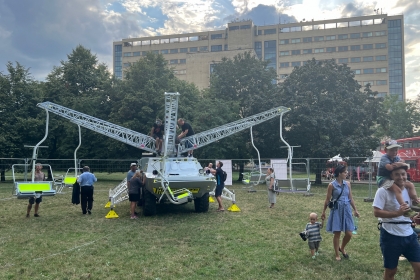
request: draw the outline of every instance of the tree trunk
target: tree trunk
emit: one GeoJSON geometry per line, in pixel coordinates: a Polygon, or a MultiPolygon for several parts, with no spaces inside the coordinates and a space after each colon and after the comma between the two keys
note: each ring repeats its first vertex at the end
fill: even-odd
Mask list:
{"type": "Polygon", "coordinates": [[[316,175],[315,184],[322,184],[322,180],[320,179],[322,179],[321,174],[320,172],[316,172],[316,175]]]}
{"type": "Polygon", "coordinates": [[[5,170],[1,170],[1,177],[0,181],[3,182],[5,182],[5,170]]]}

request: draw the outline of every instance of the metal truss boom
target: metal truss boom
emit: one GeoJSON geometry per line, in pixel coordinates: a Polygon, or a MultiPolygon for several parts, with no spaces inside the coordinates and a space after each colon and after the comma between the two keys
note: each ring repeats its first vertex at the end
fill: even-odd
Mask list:
{"type": "Polygon", "coordinates": [[[199,133],[193,135],[182,139],[178,149],[178,153],[184,153],[190,150],[196,149],[212,143],[229,136],[241,131],[249,128],[259,124],[271,119],[277,116],[281,116],[287,112],[291,109],[281,106],[280,106],[249,117],[244,118],[240,120],[224,125],[199,133]],[[185,144],[188,140],[193,146],[185,149],[185,144]]]}
{"type": "Polygon", "coordinates": [[[37,106],[62,117],[65,118],[78,125],[119,141],[143,150],[151,152],[155,152],[155,139],[146,135],[134,131],[102,120],[56,104],[51,102],[38,103],[37,106]]]}

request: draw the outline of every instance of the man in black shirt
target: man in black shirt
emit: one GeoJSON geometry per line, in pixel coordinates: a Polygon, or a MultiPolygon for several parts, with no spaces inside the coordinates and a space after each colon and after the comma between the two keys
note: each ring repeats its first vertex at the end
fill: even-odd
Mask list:
{"type": "MultiPolygon", "coordinates": [[[[178,136],[179,139],[183,139],[182,138],[194,135],[194,132],[190,124],[185,122],[184,119],[180,118],[179,120],[178,118],[178,125],[181,126],[182,132],[178,136]]],[[[185,144],[185,148],[189,148],[192,147],[192,143],[190,141],[186,141],[185,144]]],[[[193,150],[189,150],[191,151],[188,151],[188,157],[192,157],[193,155],[193,150]]]]}
{"type": "Polygon", "coordinates": [[[218,161],[216,167],[217,167],[216,170],[212,169],[211,172],[216,178],[216,182],[215,197],[219,205],[217,211],[220,212],[224,211],[224,207],[223,207],[221,195],[224,188],[224,177],[222,168],[223,164],[221,161],[218,161]]]}
{"type": "Polygon", "coordinates": [[[164,129],[164,125],[163,125],[161,120],[157,119],[151,130],[150,136],[151,135],[155,140],[156,154],[160,156],[161,155],[162,143],[163,133],[164,129]]]}

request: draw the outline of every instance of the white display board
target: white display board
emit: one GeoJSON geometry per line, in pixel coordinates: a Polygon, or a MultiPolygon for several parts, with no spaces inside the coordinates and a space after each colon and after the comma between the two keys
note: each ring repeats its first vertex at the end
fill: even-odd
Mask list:
{"type": "Polygon", "coordinates": [[[223,164],[222,170],[226,172],[227,174],[227,178],[225,182],[223,183],[226,185],[232,185],[232,162],[231,160],[216,160],[216,162],[214,164],[213,168],[216,168],[217,164],[218,161],[221,161],[223,164]]]}
{"type": "Polygon", "coordinates": [[[280,180],[286,180],[287,178],[287,159],[271,159],[270,164],[273,169],[274,169],[275,175],[275,179],[280,180]]]}

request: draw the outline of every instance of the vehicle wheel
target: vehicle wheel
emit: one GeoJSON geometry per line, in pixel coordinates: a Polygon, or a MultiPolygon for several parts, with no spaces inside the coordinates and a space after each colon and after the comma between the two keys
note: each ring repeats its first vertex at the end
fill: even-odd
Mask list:
{"type": "Polygon", "coordinates": [[[146,216],[151,216],[156,215],[156,198],[152,193],[147,190],[144,189],[143,196],[143,215],[146,216]]]}
{"type": "Polygon", "coordinates": [[[203,195],[203,196],[199,198],[195,198],[194,200],[195,212],[201,213],[208,212],[209,206],[209,194],[208,192],[203,195]]]}

